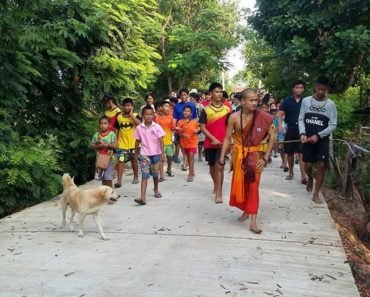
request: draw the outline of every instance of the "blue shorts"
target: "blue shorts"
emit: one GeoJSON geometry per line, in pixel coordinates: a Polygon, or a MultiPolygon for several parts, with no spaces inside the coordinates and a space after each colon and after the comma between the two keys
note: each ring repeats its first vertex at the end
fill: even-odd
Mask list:
{"type": "Polygon", "coordinates": [[[108,181],[113,180],[113,176],[114,168],[115,167],[113,162],[109,162],[108,168],[103,171],[102,177],[101,179],[105,181],[108,181]]]}
{"type": "Polygon", "coordinates": [[[155,155],[153,156],[141,156],[140,159],[140,164],[142,176],[142,179],[147,179],[151,177],[149,176],[158,177],[159,175],[159,169],[160,155],[155,155]]]}

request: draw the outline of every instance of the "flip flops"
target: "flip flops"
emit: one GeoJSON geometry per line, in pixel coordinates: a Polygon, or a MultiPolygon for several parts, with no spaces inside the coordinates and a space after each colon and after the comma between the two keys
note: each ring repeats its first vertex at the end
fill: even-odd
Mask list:
{"type": "Polygon", "coordinates": [[[140,205],[146,205],[146,202],[141,199],[134,199],[134,201],[140,205]]]}
{"type": "Polygon", "coordinates": [[[156,198],[162,198],[162,195],[159,193],[157,193],[153,196],[156,198]]]}

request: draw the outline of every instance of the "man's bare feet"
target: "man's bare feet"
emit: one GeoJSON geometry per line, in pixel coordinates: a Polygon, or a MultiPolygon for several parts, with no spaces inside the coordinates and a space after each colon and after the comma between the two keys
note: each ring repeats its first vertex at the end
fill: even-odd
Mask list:
{"type": "Polygon", "coordinates": [[[245,212],[237,219],[241,222],[243,222],[247,220],[248,218],[249,220],[249,214],[245,212]]]}
{"type": "Polygon", "coordinates": [[[307,192],[312,192],[313,190],[313,180],[312,178],[308,178],[307,185],[306,183],[306,188],[307,192]]]}
{"type": "Polygon", "coordinates": [[[223,203],[223,201],[222,197],[216,197],[215,199],[215,203],[218,204],[223,203]]]}
{"type": "Polygon", "coordinates": [[[314,194],[313,197],[312,201],[313,200],[316,204],[323,204],[324,202],[319,196],[318,194],[314,194]]]}
{"type": "Polygon", "coordinates": [[[259,228],[258,227],[258,226],[253,224],[253,226],[251,223],[250,230],[251,231],[256,234],[261,234],[262,232],[263,231],[259,228]]]}

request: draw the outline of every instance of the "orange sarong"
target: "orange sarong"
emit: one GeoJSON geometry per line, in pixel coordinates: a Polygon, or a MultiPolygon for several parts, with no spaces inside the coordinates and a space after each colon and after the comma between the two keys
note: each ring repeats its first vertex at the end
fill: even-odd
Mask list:
{"type": "MultiPolygon", "coordinates": [[[[243,155],[242,144],[235,143],[233,148],[232,161],[232,166],[233,174],[232,178],[230,195],[230,199],[229,206],[237,207],[243,211],[249,214],[257,214],[259,205],[259,187],[261,172],[256,169],[256,174],[254,182],[246,182],[244,178],[245,171],[242,168],[243,155]]],[[[259,153],[261,150],[260,144],[259,146],[244,147],[244,156],[247,156],[247,154],[256,154],[256,160],[260,159],[259,158],[259,153]]]]}

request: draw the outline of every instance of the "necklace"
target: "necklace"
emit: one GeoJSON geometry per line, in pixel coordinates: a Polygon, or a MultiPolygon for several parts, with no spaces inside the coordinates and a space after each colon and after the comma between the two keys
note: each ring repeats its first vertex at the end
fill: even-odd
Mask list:
{"type": "Polygon", "coordinates": [[[313,101],[314,97],[312,95],[311,100],[311,106],[309,108],[310,111],[321,112],[325,112],[326,110],[326,108],[325,107],[327,103],[327,99],[326,98],[321,106],[319,105],[315,105],[313,101]]]}
{"type": "Polygon", "coordinates": [[[223,104],[222,104],[219,106],[212,105],[214,104],[212,102],[209,106],[213,111],[217,113],[217,112],[221,112],[223,109],[223,104]]]}

